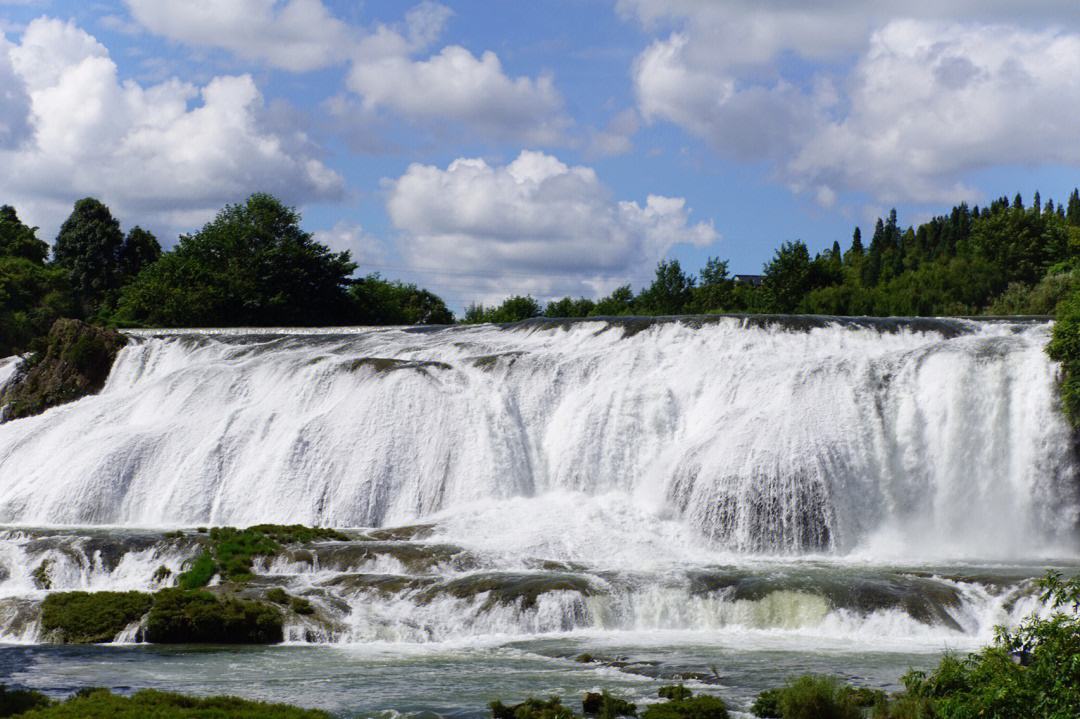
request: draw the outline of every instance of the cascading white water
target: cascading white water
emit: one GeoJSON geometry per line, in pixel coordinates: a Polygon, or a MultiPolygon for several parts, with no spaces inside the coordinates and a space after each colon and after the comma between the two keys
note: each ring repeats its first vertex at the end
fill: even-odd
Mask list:
{"type": "Polygon", "coordinates": [[[22,525],[179,526],[286,522],[338,526],[401,524],[464,507],[497,522],[501,501],[530,497],[529,516],[541,517],[549,495],[617,496],[644,516],[682,520],[716,549],[741,553],[816,553],[985,558],[1075,554],[1078,504],[1069,431],[1055,406],[1055,367],[1043,353],[1049,324],[963,321],[803,321],[795,328],[782,320],[719,318],[708,321],[527,323],[516,327],[137,333],[120,355],[102,394],[0,426],[0,522],[22,525]]]}

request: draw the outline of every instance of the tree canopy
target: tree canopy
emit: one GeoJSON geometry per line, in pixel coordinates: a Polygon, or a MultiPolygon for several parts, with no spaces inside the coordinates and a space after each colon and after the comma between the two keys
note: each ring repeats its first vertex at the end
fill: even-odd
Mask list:
{"type": "Polygon", "coordinates": [[[332,325],[350,322],[350,303],[346,291],[355,266],[347,252],[333,252],[300,227],[300,214],[268,194],[254,194],[241,204],[227,205],[214,219],[195,234],[181,236],[177,247],[144,270],[122,293],[117,314],[122,321],[159,326],[217,326],[332,325]]]}

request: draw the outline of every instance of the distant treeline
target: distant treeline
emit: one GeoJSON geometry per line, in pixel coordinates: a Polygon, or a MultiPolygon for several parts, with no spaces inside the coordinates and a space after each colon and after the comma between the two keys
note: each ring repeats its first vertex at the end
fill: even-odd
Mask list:
{"type": "Polygon", "coordinates": [[[357,267],[347,252],[335,253],[300,228],[300,215],[268,194],[255,194],[242,204],[228,206],[198,232],[181,236],[174,249],[164,252],[154,235],[136,226],[125,234],[107,206],[92,197],[79,200],[57,235],[50,259],[49,245],[37,237],[37,228],[25,226],[12,206],[0,207],[0,357],[33,349],[58,317],[70,317],[119,326],[193,327],[198,326],[308,326],[386,324],[447,324],[455,319],[441,298],[412,284],[384,280],[375,273],[359,279],[352,276],[357,267]]]}
{"type": "Polygon", "coordinates": [[[636,294],[628,284],[599,300],[565,298],[542,305],[531,297],[513,296],[496,306],[471,305],[466,312],[464,322],[508,322],[537,316],[574,317],[617,315],[665,315],[720,312],[753,312],[893,316],[1053,314],[1057,305],[1078,287],[1074,277],[1080,255],[1080,192],[1074,190],[1066,204],[1044,203],[1037,192],[1029,206],[1018,193],[1011,201],[1004,196],[983,208],[961,204],[917,227],[901,228],[895,210],[877,221],[872,237],[866,243],[857,227],[846,250],[836,241],[831,248],[812,256],[803,241],[784,242],[752,282],[729,274],[727,262],[711,257],[696,277],[684,271],[677,260],[660,262],[653,282],[636,294]]]}
{"type": "MultiPolygon", "coordinates": [[[[215,219],[165,252],[152,234],[136,226],[125,234],[107,206],[92,198],[79,200],[57,235],[52,251],[9,205],[0,208],[0,356],[26,350],[59,317],[73,317],[122,326],[213,326],[445,324],[455,320],[442,298],[425,289],[372,274],[355,279],[356,265],[347,252],[333,252],[300,227],[300,215],[268,194],[254,194],[242,204],[225,206],[215,219]]],[[[1053,314],[1060,301],[1072,296],[1080,247],[1080,192],[1074,190],[1066,203],[1003,197],[982,208],[962,204],[920,226],[902,228],[894,211],[878,221],[868,242],[857,227],[846,249],[839,244],[813,256],[803,241],[783,242],[758,277],[731,276],[727,261],[711,257],[696,275],[685,272],[676,260],[659,262],[653,282],[637,292],[627,284],[598,300],[568,297],[544,304],[529,296],[512,296],[497,306],[469,305],[462,322],[510,322],[538,316],[570,317],[738,312],[810,313],[844,315],[910,315],[1053,314]]]]}

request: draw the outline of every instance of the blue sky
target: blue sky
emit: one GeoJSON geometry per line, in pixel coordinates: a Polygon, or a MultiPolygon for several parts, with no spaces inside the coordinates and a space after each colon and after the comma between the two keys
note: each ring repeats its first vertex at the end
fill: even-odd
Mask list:
{"type": "Polygon", "coordinates": [[[149,226],[167,246],[249,192],[269,190],[303,210],[306,228],[335,248],[351,250],[364,271],[412,280],[440,292],[455,308],[516,293],[596,296],[622,283],[645,284],[659,258],[676,257],[694,271],[711,255],[728,258],[734,272],[756,272],[783,240],[804,239],[814,251],[848,240],[855,224],[869,230],[875,217],[896,205],[905,224],[918,222],[962,200],[981,204],[1001,194],[1063,198],[1075,184],[1080,155],[1080,5],[1056,0],[823,1],[808,9],[793,0],[659,0],[407,3],[318,0],[120,0],[116,2],[0,1],[0,201],[10,202],[50,240],[76,198],[94,194],[110,205],[124,226],[149,226]]]}

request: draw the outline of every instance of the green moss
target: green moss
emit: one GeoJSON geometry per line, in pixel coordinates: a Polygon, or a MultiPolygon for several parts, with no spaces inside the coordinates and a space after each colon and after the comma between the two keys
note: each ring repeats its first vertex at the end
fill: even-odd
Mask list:
{"type": "Polygon", "coordinates": [[[53,563],[51,559],[44,559],[33,571],[31,575],[34,583],[37,588],[47,590],[52,588],[51,568],[53,563]]]}
{"type": "Polygon", "coordinates": [[[642,719],[728,719],[729,715],[724,701],[718,697],[707,695],[701,695],[694,697],[651,705],[641,714],[642,719]]]}
{"type": "Polygon", "coordinates": [[[220,598],[207,591],[187,591],[180,589],[165,589],[156,594],[146,624],[146,639],[156,643],[215,643],[244,644],[277,643],[283,640],[283,622],[280,610],[266,603],[228,597],[220,598]]]}
{"type": "Polygon", "coordinates": [[[138,592],[65,592],[49,594],[42,603],[41,618],[42,629],[63,643],[80,644],[110,642],[129,624],[140,619],[150,608],[153,602],[151,595],[138,592]]]}
{"type": "Polygon", "coordinates": [[[171,569],[163,565],[162,565],[157,568],[152,576],[152,582],[156,584],[161,584],[170,579],[173,573],[171,569]]]}
{"type": "Polygon", "coordinates": [[[189,568],[178,576],[178,586],[182,589],[194,589],[206,586],[217,571],[217,567],[211,554],[204,550],[191,564],[189,568]]]}
{"type": "Polygon", "coordinates": [[[308,600],[300,597],[292,597],[289,602],[290,609],[295,613],[301,615],[310,615],[314,613],[314,608],[308,600]]]}
{"type": "Polygon", "coordinates": [[[681,700],[689,698],[693,695],[692,691],[686,688],[681,684],[661,687],[658,691],[658,697],[670,700],[681,700]]]}
{"type": "Polygon", "coordinates": [[[12,690],[0,684],[0,717],[7,717],[20,715],[32,709],[49,707],[53,703],[49,698],[40,692],[29,690],[12,690]]]}
{"type": "Polygon", "coordinates": [[[559,697],[553,696],[546,700],[537,699],[530,697],[520,704],[508,706],[499,701],[489,703],[493,719],[575,719],[573,712],[567,707],[563,706],[559,697]]]}
{"type": "Polygon", "coordinates": [[[140,691],[130,697],[122,697],[101,689],[82,693],[63,702],[42,707],[21,715],[27,719],[276,719],[331,719],[331,715],[323,711],[303,709],[281,704],[272,704],[229,697],[215,697],[199,698],[151,690],[140,691]]]}
{"type": "Polygon", "coordinates": [[[314,528],[301,525],[278,525],[264,524],[242,529],[227,527],[216,527],[209,530],[209,544],[202,554],[198,556],[190,568],[179,576],[179,586],[187,590],[206,586],[216,573],[226,581],[242,583],[251,580],[254,557],[277,555],[282,549],[282,545],[323,541],[340,541],[350,539],[347,535],[329,528],[314,528]]]}
{"type": "Polygon", "coordinates": [[[267,600],[277,604],[288,604],[290,597],[281,587],[276,587],[267,591],[266,596],[265,594],[267,600]]]}

